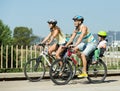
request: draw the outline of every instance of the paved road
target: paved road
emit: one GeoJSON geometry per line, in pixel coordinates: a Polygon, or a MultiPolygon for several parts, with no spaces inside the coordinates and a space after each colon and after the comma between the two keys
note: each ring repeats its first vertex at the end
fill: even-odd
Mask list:
{"type": "Polygon", "coordinates": [[[79,78],[79,80],[77,79],[70,81],[69,84],[65,85],[60,85],[62,86],[56,85],[49,79],[45,80],[45,79],[39,82],[30,82],[26,80],[16,81],[0,81],[0,91],[90,91],[88,90],[95,91],[120,91],[120,76],[113,76],[111,77],[107,77],[104,83],[100,83],[92,84],[88,83],[87,79],[84,79],[86,78],[80,80],[79,78]]]}

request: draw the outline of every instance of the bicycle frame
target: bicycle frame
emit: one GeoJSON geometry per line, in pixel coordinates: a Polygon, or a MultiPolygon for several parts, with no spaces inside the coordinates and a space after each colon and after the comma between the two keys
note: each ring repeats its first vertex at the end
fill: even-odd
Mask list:
{"type": "MultiPolygon", "coordinates": [[[[68,48],[66,53],[64,57],[65,58],[70,58],[76,66],[77,63],[78,65],[77,59],[76,61],[72,55],[75,54],[76,56],[76,51],[75,53],[72,49],[71,51],[71,48],[68,48]]],[[[78,57],[78,56],[77,55],[77,57],[78,57]]]]}
{"type": "MultiPolygon", "coordinates": [[[[78,56],[75,51],[72,50],[71,48],[67,48],[67,51],[65,55],[63,58],[70,58],[76,66],[76,64],[79,64],[80,65],[78,62],[78,60],[76,60],[73,56],[73,55],[76,55],[76,57],[78,57],[81,60],[81,58],[78,57],[78,56]]],[[[90,63],[92,61],[92,57],[93,56],[92,53],[88,57],[86,57],[86,60],[89,60],[90,63]]],[[[88,62],[88,61],[87,62],[88,62]]]]}
{"type": "Polygon", "coordinates": [[[48,58],[47,60],[47,57],[52,57],[48,55],[48,47],[49,46],[45,45],[43,47],[42,53],[41,51],[40,56],[42,56],[48,64],[50,67],[51,65],[51,64],[48,58]]]}
{"type": "Polygon", "coordinates": [[[40,53],[40,56],[42,56],[48,64],[50,67],[51,65],[51,64],[47,58],[47,56],[48,56],[50,55],[46,54],[44,50],[40,53]]]}

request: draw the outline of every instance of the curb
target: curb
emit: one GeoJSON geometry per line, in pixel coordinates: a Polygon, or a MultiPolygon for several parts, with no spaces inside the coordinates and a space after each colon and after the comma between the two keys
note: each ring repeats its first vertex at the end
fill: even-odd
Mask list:
{"type": "MultiPolygon", "coordinates": [[[[9,81],[22,80],[27,80],[23,72],[21,73],[0,73],[0,81],[9,81]]],[[[107,76],[120,76],[120,70],[108,70],[107,76]]],[[[47,71],[43,79],[50,79],[49,75],[49,71],[48,73],[47,71]]]]}

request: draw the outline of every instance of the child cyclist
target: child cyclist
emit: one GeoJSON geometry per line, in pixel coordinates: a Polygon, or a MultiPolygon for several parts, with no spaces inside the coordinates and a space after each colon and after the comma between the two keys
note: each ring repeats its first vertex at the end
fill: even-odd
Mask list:
{"type": "Polygon", "coordinates": [[[99,31],[98,34],[98,38],[99,42],[97,48],[94,53],[94,58],[92,62],[94,64],[97,62],[100,56],[103,56],[104,51],[106,50],[107,42],[105,38],[107,37],[107,35],[106,31],[99,31]]]}

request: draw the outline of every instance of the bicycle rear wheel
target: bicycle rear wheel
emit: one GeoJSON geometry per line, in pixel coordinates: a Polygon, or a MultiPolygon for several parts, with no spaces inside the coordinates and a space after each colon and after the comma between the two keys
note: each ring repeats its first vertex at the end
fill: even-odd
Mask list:
{"type": "Polygon", "coordinates": [[[87,70],[88,74],[88,78],[86,78],[90,81],[88,82],[103,82],[105,79],[107,75],[107,68],[105,63],[100,59],[99,60],[96,64],[88,64],[88,69],[87,67],[88,72],[87,70]]]}
{"type": "Polygon", "coordinates": [[[40,58],[33,58],[35,59],[31,59],[25,64],[24,69],[24,74],[26,78],[30,81],[34,82],[39,81],[44,77],[45,73],[45,67],[43,63],[42,62],[41,60],[40,62],[40,58]]]}
{"type": "Polygon", "coordinates": [[[71,80],[72,76],[72,67],[68,61],[65,61],[65,62],[61,60],[58,60],[54,62],[53,63],[50,68],[50,72],[48,73],[50,73],[50,77],[53,82],[58,85],[65,85],[66,84],[71,80]]]}

